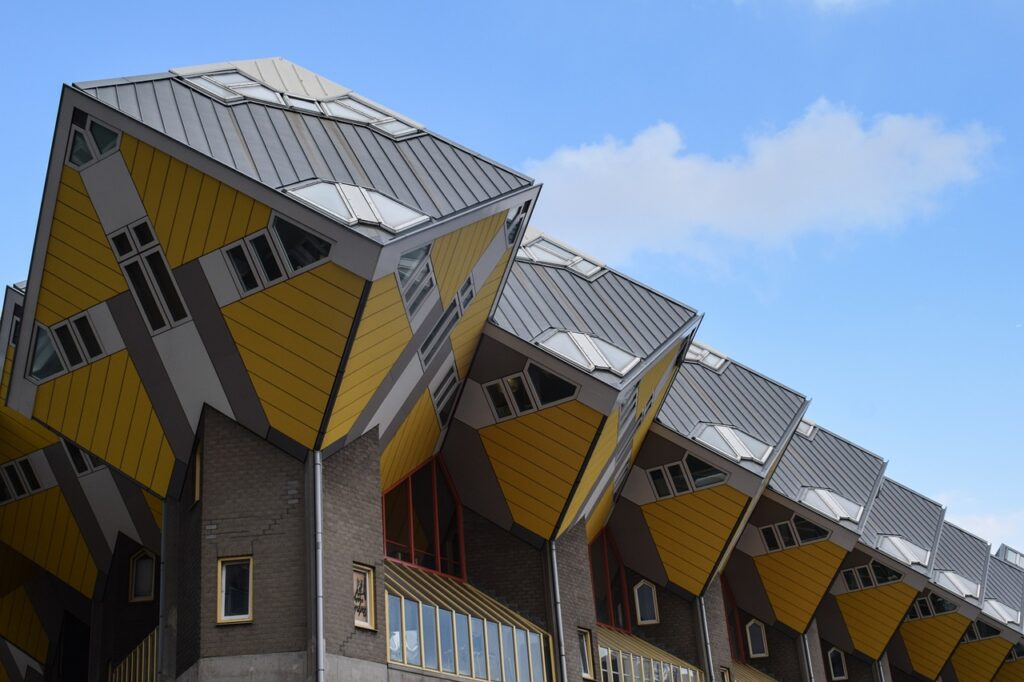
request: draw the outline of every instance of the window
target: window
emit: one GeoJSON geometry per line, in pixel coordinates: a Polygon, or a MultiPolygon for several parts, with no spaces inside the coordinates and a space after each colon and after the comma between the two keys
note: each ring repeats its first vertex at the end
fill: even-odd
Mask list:
{"type": "Polygon", "coordinates": [[[575,397],[578,387],[565,379],[529,361],[527,366],[526,373],[529,378],[531,386],[539,404],[544,407],[560,403],[575,397]]]}
{"type": "Polygon", "coordinates": [[[590,556],[597,621],[618,629],[627,631],[631,629],[629,617],[628,597],[624,567],[615,542],[606,529],[601,532],[590,545],[590,556]]]}
{"type": "Polygon", "coordinates": [[[15,303],[13,307],[12,323],[12,327],[8,345],[16,346],[18,342],[18,337],[20,333],[21,323],[23,312],[23,308],[21,304],[15,303]]]}
{"type": "Polygon", "coordinates": [[[878,562],[872,561],[870,565],[875,582],[878,586],[890,583],[897,582],[902,579],[902,574],[878,562]]]}
{"type": "Polygon", "coordinates": [[[521,233],[529,212],[530,202],[528,201],[523,204],[509,211],[506,218],[504,226],[506,242],[509,246],[514,245],[521,233]]]}
{"type": "Polygon", "coordinates": [[[804,419],[799,422],[796,431],[797,433],[807,438],[811,438],[816,430],[816,424],[808,420],[804,419]]]}
{"type": "Polygon", "coordinates": [[[847,680],[848,676],[845,656],[844,652],[836,648],[831,648],[828,653],[828,659],[830,679],[836,681],[847,680]]]}
{"type": "Polygon", "coordinates": [[[754,619],[747,623],[746,628],[747,641],[749,658],[767,658],[769,654],[765,627],[763,623],[758,620],[754,619]]]}
{"type": "Polygon", "coordinates": [[[456,302],[452,301],[427,336],[420,348],[419,355],[424,369],[428,366],[442,347],[445,341],[449,340],[449,335],[459,318],[459,310],[456,302]]]}
{"type": "Polygon", "coordinates": [[[58,354],[49,330],[37,324],[35,336],[32,361],[29,374],[31,378],[40,382],[66,370],[63,362],[58,354]]]}
{"type": "Polygon", "coordinates": [[[512,407],[502,381],[496,381],[484,386],[485,391],[494,414],[499,421],[514,416],[512,407]]]}
{"type": "Polygon", "coordinates": [[[441,381],[432,391],[432,396],[441,429],[447,426],[454,411],[460,383],[453,364],[445,372],[441,381]]]}
{"type": "Polygon", "coordinates": [[[1017,551],[1009,547],[1004,547],[1004,557],[1007,562],[1014,564],[1020,568],[1024,569],[1024,555],[1017,551]]]}
{"type": "Polygon", "coordinates": [[[771,446],[733,427],[727,425],[702,423],[697,426],[693,434],[694,439],[715,451],[737,461],[749,460],[763,465],[773,450],[771,446]]]}
{"type": "Polygon", "coordinates": [[[536,343],[542,347],[589,372],[600,370],[609,371],[619,376],[625,376],[641,359],[603,340],[583,333],[558,330],[536,343]]]}
{"type": "Polygon", "coordinates": [[[989,625],[981,621],[975,621],[970,624],[964,634],[961,640],[963,643],[994,638],[1000,636],[1000,630],[989,625]]]}
{"type": "Polygon", "coordinates": [[[1024,660],[1024,643],[1017,643],[1012,647],[1005,660],[1008,662],[1019,660],[1024,660]]]}
{"type": "Polygon", "coordinates": [[[791,548],[796,546],[797,542],[793,532],[793,527],[788,521],[783,523],[777,524],[776,528],[783,547],[786,548],[791,548]]]}
{"type": "Polygon", "coordinates": [[[90,455],[82,450],[76,445],[70,441],[62,439],[63,444],[73,468],[78,475],[82,475],[87,474],[103,466],[90,455]]]}
{"type": "Polygon", "coordinates": [[[81,169],[108,155],[118,148],[119,133],[91,118],[84,115],[77,108],[73,115],[73,123],[71,131],[68,156],[68,163],[76,168],[81,169]]]}
{"type": "Polygon", "coordinates": [[[218,563],[218,624],[228,624],[252,622],[253,618],[253,561],[252,556],[220,559],[218,563]]]}
{"type": "Polygon", "coordinates": [[[53,327],[52,330],[65,359],[68,367],[72,369],[84,363],[85,359],[71,330],[70,326],[66,323],[62,323],[53,327]]]}
{"type": "Polygon", "coordinates": [[[225,249],[224,253],[241,293],[245,294],[276,282],[285,276],[278,252],[267,231],[262,231],[225,249]]]}
{"type": "Polygon", "coordinates": [[[194,77],[185,79],[186,82],[208,94],[213,95],[226,102],[239,101],[246,97],[250,97],[262,101],[281,104],[283,101],[280,95],[261,84],[247,77],[236,71],[227,72],[194,77]]]}
{"type": "Polygon", "coordinates": [[[153,333],[187,320],[188,314],[159,244],[147,222],[141,222],[111,235],[110,240],[138,305],[153,333]]]}
{"type": "Polygon", "coordinates": [[[72,319],[72,325],[89,359],[95,359],[104,353],[97,336],[89,319],[86,314],[72,319]]]}
{"type": "Polygon", "coordinates": [[[242,293],[246,293],[258,289],[260,285],[245,249],[241,244],[226,249],[225,254],[235,276],[236,281],[242,293]]]}
{"type": "Polygon", "coordinates": [[[728,668],[722,667],[719,670],[719,682],[732,682],[731,673],[728,668]]]}
{"type": "Polygon", "coordinates": [[[518,257],[547,265],[552,265],[566,268],[585,277],[591,277],[602,271],[603,266],[568,249],[546,237],[541,236],[534,239],[519,249],[518,257]]]}
{"type": "Polygon", "coordinates": [[[394,136],[400,137],[418,132],[418,129],[379,110],[366,103],[348,96],[344,98],[323,102],[322,107],[326,114],[351,122],[369,124],[394,136]]]}
{"type": "Polygon", "coordinates": [[[702,677],[696,668],[678,665],[674,662],[663,661],[605,646],[599,646],[599,654],[602,682],[698,682],[702,677]]]}
{"type": "Polygon", "coordinates": [[[691,455],[687,455],[685,462],[695,489],[701,489],[722,483],[728,478],[727,474],[691,455]]]}
{"type": "Polygon", "coordinates": [[[907,615],[907,620],[914,620],[920,618],[926,618],[951,612],[956,610],[957,608],[954,604],[934,593],[930,593],[918,597],[911,606],[907,615]]]}
{"type": "Polygon", "coordinates": [[[306,268],[327,258],[332,244],[320,237],[277,216],[274,221],[274,228],[292,271],[297,272],[306,268]]]}
{"type": "Polygon", "coordinates": [[[686,351],[685,361],[697,363],[701,364],[715,371],[723,369],[727,362],[727,358],[723,355],[712,350],[711,349],[696,342],[692,342],[686,351]]]}
{"type": "Polygon", "coordinates": [[[666,471],[673,490],[676,495],[683,494],[689,492],[690,486],[681,464],[679,462],[666,465],[665,470],[666,471]]]}
{"type": "Polygon", "coordinates": [[[347,225],[361,223],[378,226],[392,233],[398,233],[430,220],[430,217],[395,200],[377,191],[342,183],[319,181],[285,190],[306,203],[347,225]]]}
{"type": "Polygon", "coordinates": [[[459,306],[460,312],[463,316],[476,295],[471,276],[463,284],[459,289],[457,299],[459,306]]]}
{"type": "Polygon", "coordinates": [[[759,529],[766,551],[771,552],[783,550],[824,540],[830,536],[829,531],[814,524],[799,516],[794,515],[790,520],[763,527],[759,529]]]}
{"type": "Polygon", "coordinates": [[[560,403],[575,397],[578,387],[530,362],[527,367],[526,374],[519,373],[488,383],[483,386],[493,413],[498,421],[536,411],[538,405],[545,407],[560,403]]]}
{"type": "Polygon", "coordinates": [[[374,571],[372,567],[359,564],[353,564],[353,573],[354,622],[356,627],[367,629],[375,629],[375,598],[374,571]]]}
{"type": "Polygon", "coordinates": [[[781,549],[781,545],[776,534],[775,526],[767,526],[760,529],[766,550],[769,552],[773,552],[781,549]]]}
{"type": "Polygon", "coordinates": [[[5,464],[0,470],[0,503],[5,503],[15,499],[21,498],[41,490],[41,484],[28,457],[25,457],[5,464]]]}
{"type": "Polygon", "coordinates": [[[724,482],[727,478],[726,474],[694,457],[688,454],[684,462],[675,462],[648,470],[648,476],[654,490],[655,496],[659,499],[664,499],[680,495],[724,482]]]}
{"type": "Polygon", "coordinates": [[[580,628],[578,632],[579,651],[581,674],[582,678],[593,680],[594,678],[592,666],[593,658],[592,636],[590,631],[580,628]]]}
{"type": "Polygon", "coordinates": [[[144,602],[153,600],[155,591],[156,559],[154,555],[143,548],[130,559],[129,582],[129,602],[144,602]]]}
{"type": "Polygon", "coordinates": [[[793,524],[795,528],[801,544],[808,544],[829,538],[829,531],[797,515],[793,517],[793,524]]]}
{"type": "Polygon", "coordinates": [[[814,488],[804,490],[800,501],[826,516],[838,521],[858,522],[863,512],[863,507],[831,490],[814,488]]]}
{"type": "Polygon", "coordinates": [[[660,622],[658,607],[657,594],[655,585],[646,580],[642,580],[634,585],[633,592],[636,611],[637,625],[643,625],[656,624],[660,622]]]}
{"type": "Polygon", "coordinates": [[[389,558],[461,578],[464,574],[461,506],[443,466],[436,457],[385,493],[383,499],[385,535],[385,555],[389,558]]]}
{"type": "Polygon", "coordinates": [[[435,289],[435,282],[432,270],[432,265],[429,257],[430,249],[430,243],[401,255],[399,259],[397,274],[402,293],[410,318],[416,315],[430,292],[435,289]]]}

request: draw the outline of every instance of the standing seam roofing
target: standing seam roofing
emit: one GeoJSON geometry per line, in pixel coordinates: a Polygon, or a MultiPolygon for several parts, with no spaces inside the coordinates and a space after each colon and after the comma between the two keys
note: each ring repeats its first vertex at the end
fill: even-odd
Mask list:
{"type": "Polygon", "coordinates": [[[987,561],[989,557],[990,547],[988,542],[961,529],[947,522],[944,522],[934,565],[935,570],[951,570],[980,584],[984,582],[987,561]]]}
{"type": "Polygon", "coordinates": [[[995,599],[1015,609],[1020,609],[1024,592],[1024,572],[1012,565],[994,556],[989,563],[988,574],[985,589],[985,599],[995,599]]]}
{"type": "Polygon", "coordinates": [[[901,536],[931,553],[934,549],[935,538],[944,514],[942,506],[934,502],[886,477],[867,521],[863,535],[865,542],[874,547],[880,535],[896,535],[901,536]]]}

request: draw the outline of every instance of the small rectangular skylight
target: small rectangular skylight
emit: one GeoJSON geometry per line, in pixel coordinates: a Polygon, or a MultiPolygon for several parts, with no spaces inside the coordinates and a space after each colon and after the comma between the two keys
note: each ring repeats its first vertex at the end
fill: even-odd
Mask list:
{"type": "Polygon", "coordinates": [[[685,361],[699,363],[715,371],[721,370],[727,362],[727,358],[723,355],[697,342],[691,342],[686,354],[685,361]]]}
{"type": "Polygon", "coordinates": [[[404,205],[382,193],[348,184],[319,181],[313,183],[284,190],[349,225],[359,222],[375,225],[396,233],[429,220],[428,216],[404,205]]]}
{"type": "Polygon", "coordinates": [[[576,365],[590,372],[597,370],[606,370],[621,376],[627,374],[641,359],[599,338],[582,333],[558,330],[536,343],[576,365]]]}
{"type": "Polygon", "coordinates": [[[601,272],[604,268],[601,264],[574,252],[555,242],[543,236],[538,236],[522,246],[517,254],[517,258],[529,260],[539,263],[567,268],[585,277],[590,278],[601,272]]]}
{"type": "Polygon", "coordinates": [[[878,549],[908,565],[918,565],[922,567],[927,567],[931,556],[929,551],[902,537],[894,535],[884,535],[879,538],[877,545],[878,549]]]}

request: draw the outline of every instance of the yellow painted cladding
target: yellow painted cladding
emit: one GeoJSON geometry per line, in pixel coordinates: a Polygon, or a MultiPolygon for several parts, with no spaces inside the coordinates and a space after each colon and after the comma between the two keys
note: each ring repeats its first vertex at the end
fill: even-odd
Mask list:
{"type": "Polygon", "coordinates": [[[639,417],[649,400],[653,400],[651,407],[634,435],[631,456],[631,462],[636,457],[650,427],[659,411],[671,385],[676,369],[674,362],[681,349],[681,342],[667,351],[664,356],[654,365],[650,368],[640,380],[637,393],[637,408],[639,417]]]}
{"type": "Polygon", "coordinates": [[[605,526],[611,514],[614,498],[612,486],[609,483],[606,487],[590,516],[586,522],[586,528],[588,543],[593,541],[596,536],[605,526]]]}
{"type": "Polygon", "coordinates": [[[0,463],[8,461],[36,451],[57,442],[56,436],[36,421],[27,419],[19,413],[3,405],[6,400],[13,358],[13,346],[8,346],[0,387],[0,463]]]}
{"type": "MultiPolygon", "coordinates": [[[[589,460],[573,497],[570,501],[558,534],[567,531],[596,484],[602,472],[608,463],[615,449],[617,437],[619,409],[617,407],[605,421],[598,436],[589,460]]],[[[592,510],[590,518],[599,517],[600,503],[592,510]]],[[[599,524],[598,531],[607,519],[602,520],[598,519],[594,523],[599,524]]]]}
{"type": "Polygon", "coordinates": [[[59,488],[54,487],[0,507],[0,542],[32,561],[86,596],[91,598],[97,575],[97,569],[83,537],[70,509],[59,488]]]}
{"type": "Polygon", "coordinates": [[[35,317],[41,324],[50,325],[83,311],[126,290],[127,284],[117,264],[105,233],[79,174],[65,165],[62,171],[60,184],[58,188],[50,237],[47,244],[35,317]]]}
{"type": "Polygon", "coordinates": [[[881,657],[889,641],[899,626],[917,594],[915,589],[904,583],[894,583],[883,586],[837,595],[836,599],[853,644],[856,650],[875,660],[881,657]]]}
{"type": "Polygon", "coordinates": [[[158,418],[127,350],[122,350],[41,385],[37,390],[33,413],[34,417],[162,496],[166,494],[175,459],[158,418]]]}
{"type": "Polygon", "coordinates": [[[121,152],[136,188],[172,268],[199,257],[267,226],[271,214],[268,207],[172,157],[130,136],[122,135],[121,152]]]}
{"type": "Polygon", "coordinates": [[[425,390],[417,401],[382,453],[380,461],[382,490],[386,490],[410,474],[433,455],[440,433],[440,428],[435,412],[429,390],[425,390]]]}
{"type": "Polygon", "coordinates": [[[595,410],[577,401],[571,401],[486,427],[479,432],[484,446],[503,491],[515,522],[544,538],[551,537],[585,458],[596,436],[602,415],[595,410]]]}
{"type": "Polygon", "coordinates": [[[308,448],[314,447],[365,281],[333,263],[327,263],[228,305],[222,311],[272,427],[308,448]]]}
{"type": "Polygon", "coordinates": [[[158,528],[162,528],[163,516],[163,500],[146,490],[142,490],[145,501],[158,528]]]}
{"type": "Polygon", "coordinates": [[[754,560],[763,585],[777,619],[797,632],[805,631],[821,600],[825,595],[846,553],[844,549],[828,541],[824,541],[758,556],[754,560]]]}
{"type": "Polygon", "coordinates": [[[993,679],[1013,645],[1008,641],[1000,637],[959,644],[951,660],[957,677],[957,682],[987,682],[993,679]]]}
{"type": "Polygon", "coordinates": [[[1014,661],[1005,663],[999,670],[998,674],[994,677],[994,682],[1024,682],[1024,659],[1014,661]]]}
{"type": "Polygon", "coordinates": [[[325,446],[345,436],[389,373],[397,360],[412,338],[412,333],[395,275],[389,275],[373,282],[363,311],[346,365],[336,401],[334,405],[324,441],[325,446]]]}
{"type": "Polygon", "coordinates": [[[503,226],[507,210],[469,225],[435,240],[431,249],[431,262],[442,304],[446,306],[453,298],[458,289],[465,281],[481,256],[503,226]]]}
{"type": "Polygon", "coordinates": [[[477,293],[464,315],[454,327],[450,336],[456,367],[460,377],[465,378],[468,374],[472,360],[493,303],[499,291],[499,287],[512,251],[508,248],[477,293]]]}
{"type": "Polygon", "coordinates": [[[749,498],[735,489],[724,485],[647,504],[641,508],[670,581],[693,594],[699,594],[709,578],[737,523],[749,498]]]}
{"type": "Polygon", "coordinates": [[[905,622],[900,626],[900,634],[905,645],[913,668],[915,672],[929,679],[936,679],[971,621],[963,615],[954,612],[905,622]]]}
{"type": "MultiPolygon", "coordinates": [[[[40,663],[46,661],[49,641],[38,616],[24,588],[19,588],[0,597],[0,637],[10,642],[40,663]]],[[[4,668],[0,663],[0,671],[4,668]]]]}

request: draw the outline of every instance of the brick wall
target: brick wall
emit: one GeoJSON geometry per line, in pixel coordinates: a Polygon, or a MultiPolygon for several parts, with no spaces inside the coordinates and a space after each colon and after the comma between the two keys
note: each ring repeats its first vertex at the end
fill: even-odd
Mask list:
{"type": "Polygon", "coordinates": [[[559,585],[566,650],[566,663],[568,680],[579,680],[581,676],[581,666],[578,651],[578,630],[582,628],[592,633],[594,659],[591,663],[591,668],[595,673],[595,677],[600,678],[597,656],[597,633],[592,581],[585,523],[579,522],[556,542],[559,572],[559,585]]]}
{"type": "MultiPolygon", "coordinates": [[[[729,667],[733,658],[733,649],[730,641],[730,631],[731,625],[726,607],[722,584],[719,579],[714,579],[705,594],[705,607],[713,660],[715,671],[722,667],[729,667]]],[[[706,665],[702,654],[700,660],[706,665]]],[[[695,618],[699,618],[699,614],[695,614],[695,618]]]]}
{"type": "Polygon", "coordinates": [[[633,634],[670,653],[698,667],[701,663],[701,648],[695,602],[684,598],[662,587],[657,587],[657,594],[660,622],[652,625],[637,625],[636,620],[636,606],[634,600],[633,588],[643,577],[627,568],[627,585],[630,604],[630,616],[633,623],[633,634]]]}
{"type": "MultiPolygon", "coordinates": [[[[105,670],[107,662],[116,665],[122,660],[151,632],[157,627],[159,620],[159,590],[160,582],[159,565],[157,565],[154,580],[154,595],[151,601],[129,602],[130,576],[130,559],[143,547],[126,536],[121,535],[116,546],[102,592],[96,596],[102,604],[102,650],[100,654],[105,670]]],[[[155,556],[157,564],[160,558],[155,556]]]]}

